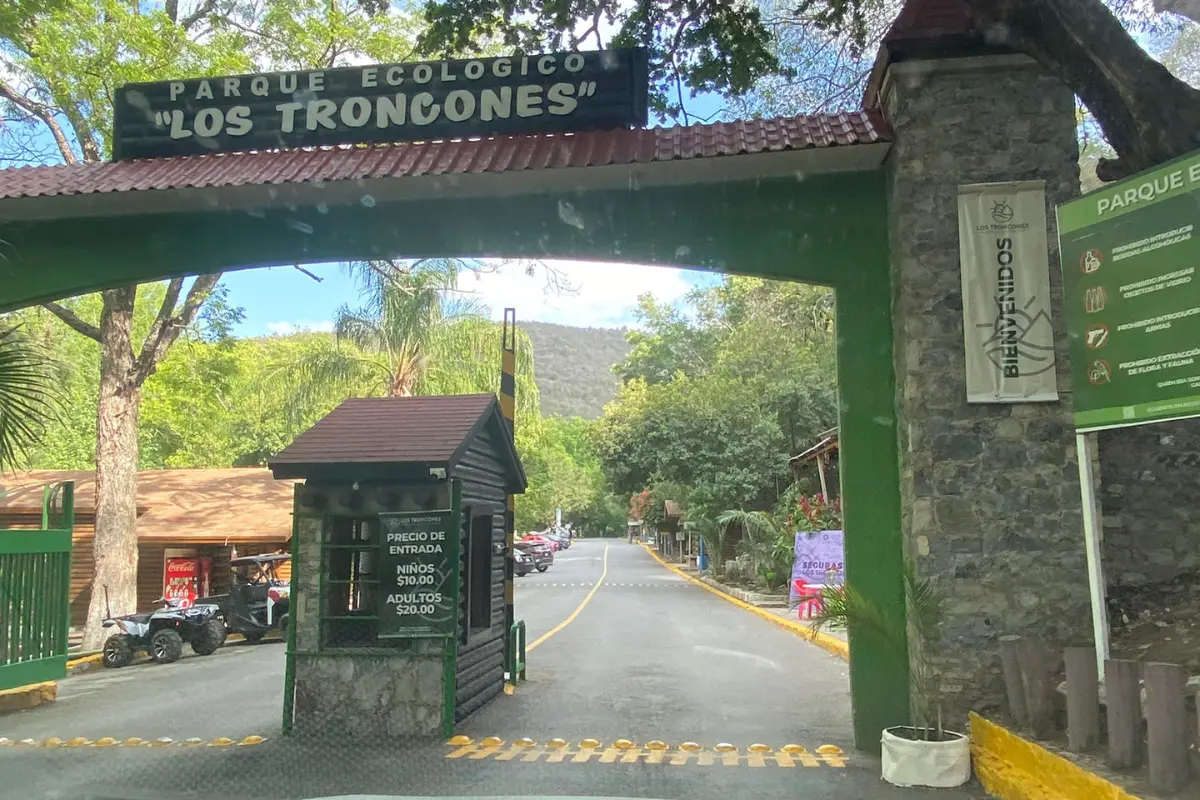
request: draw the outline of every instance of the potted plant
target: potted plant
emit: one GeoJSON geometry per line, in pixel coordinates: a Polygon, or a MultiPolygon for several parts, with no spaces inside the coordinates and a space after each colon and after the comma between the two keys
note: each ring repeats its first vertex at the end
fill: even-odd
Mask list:
{"type": "Polygon", "coordinates": [[[968,782],[971,774],[969,740],[965,734],[944,729],[942,722],[942,701],[939,677],[927,654],[929,647],[936,642],[944,616],[945,598],[932,583],[917,578],[912,564],[906,564],[904,573],[907,619],[867,600],[849,584],[826,588],[822,594],[823,606],[813,617],[811,624],[814,629],[829,628],[872,630],[889,645],[898,667],[908,669],[913,724],[887,728],[882,733],[882,778],[896,786],[956,787],[968,782]]]}

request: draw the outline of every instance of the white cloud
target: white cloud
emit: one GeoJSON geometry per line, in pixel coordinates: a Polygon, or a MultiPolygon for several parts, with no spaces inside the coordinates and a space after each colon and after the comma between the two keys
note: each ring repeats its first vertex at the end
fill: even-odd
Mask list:
{"type": "Polygon", "coordinates": [[[333,331],[333,322],[328,320],[313,322],[294,322],[282,321],[266,323],[265,328],[273,335],[287,336],[299,332],[321,332],[328,333],[333,331]]]}
{"type": "Polygon", "coordinates": [[[459,289],[489,308],[492,319],[502,319],[505,307],[516,308],[517,320],[549,322],[581,327],[609,327],[632,326],[638,295],[651,292],[659,303],[679,301],[694,285],[688,281],[689,270],[632,264],[557,260],[534,262],[535,274],[530,277],[521,265],[509,264],[495,272],[465,273],[459,280],[459,289]],[[573,291],[556,293],[548,288],[546,271],[543,265],[557,273],[573,291]]]}

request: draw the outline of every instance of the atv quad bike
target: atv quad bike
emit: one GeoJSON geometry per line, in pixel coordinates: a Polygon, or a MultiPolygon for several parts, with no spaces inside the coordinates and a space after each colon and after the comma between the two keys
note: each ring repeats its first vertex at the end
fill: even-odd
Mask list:
{"type": "Polygon", "coordinates": [[[276,553],[242,557],[231,560],[231,588],[228,595],[216,595],[198,600],[197,603],[219,605],[219,615],[229,633],[241,633],[250,644],[259,643],[269,631],[277,630],[286,638],[289,620],[290,598],[290,583],[279,577],[279,567],[290,560],[290,554],[276,553]]]}
{"type": "Polygon", "coordinates": [[[103,621],[103,627],[116,627],[120,632],[107,638],[103,651],[103,662],[106,667],[117,668],[129,665],[138,651],[146,651],[155,663],[170,663],[180,659],[184,643],[189,644],[198,656],[212,655],[225,641],[225,628],[217,616],[218,608],[214,605],[199,605],[185,606],[178,601],[159,598],[165,607],[153,611],[108,618],[103,621]]]}

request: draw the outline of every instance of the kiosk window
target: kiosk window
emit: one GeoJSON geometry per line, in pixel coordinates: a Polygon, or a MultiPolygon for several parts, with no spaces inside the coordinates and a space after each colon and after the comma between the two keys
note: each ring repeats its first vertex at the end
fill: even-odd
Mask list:
{"type": "Polygon", "coordinates": [[[332,517],[322,548],[321,646],[370,646],[375,644],[377,629],[377,602],[379,581],[376,572],[379,543],[379,518],[332,517]]]}
{"type": "Polygon", "coordinates": [[[493,579],[492,566],[493,516],[471,516],[468,546],[468,626],[471,631],[481,630],[490,627],[491,621],[493,579]]]}

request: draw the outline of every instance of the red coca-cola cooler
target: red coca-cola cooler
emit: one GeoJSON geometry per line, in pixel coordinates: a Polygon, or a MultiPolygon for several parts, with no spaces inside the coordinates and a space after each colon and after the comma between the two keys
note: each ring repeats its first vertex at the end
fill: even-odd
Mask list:
{"type": "Polygon", "coordinates": [[[174,600],[185,606],[189,606],[199,597],[211,595],[211,575],[212,559],[208,557],[188,556],[170,556],[165,559],[163,598],[174,600]]]}

